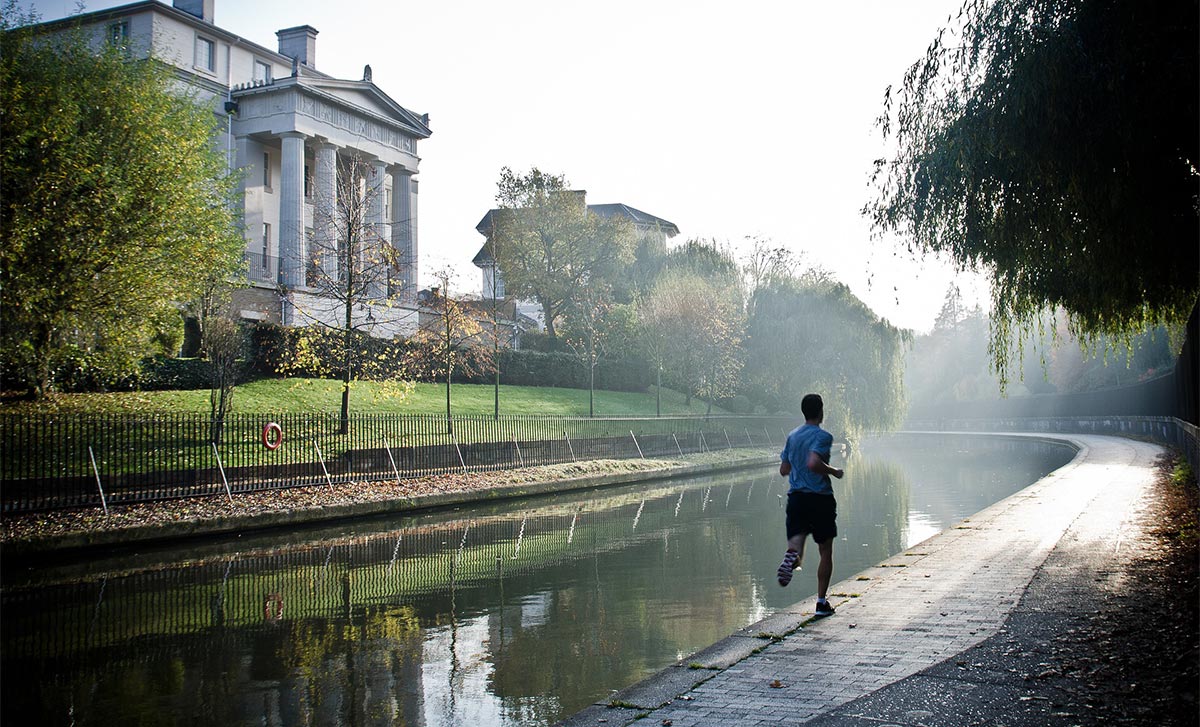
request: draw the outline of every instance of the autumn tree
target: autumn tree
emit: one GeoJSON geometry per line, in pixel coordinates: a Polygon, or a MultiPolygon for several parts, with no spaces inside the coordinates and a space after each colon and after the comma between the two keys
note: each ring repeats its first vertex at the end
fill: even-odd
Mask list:
{"type": "Polygon", "coordinates": [[[295,322],[308,324],[298,334],[293,356],[284,363],[281,373],[306,373],[323,377],[337,376],[342,382],[340,413],[343,432],[348,422],[352,383],[362,380],[383,384],[379,391],[386,396],[402,396],[409,390],[402,371],[401,358],[392,350],[370,345],[369,337],[393,338],[398,326],[415,312],[399,305],[401,290],[398,286],[401,267],[409,263],[392,243],[383,216],[385,188],[377,170],[362,157],[353,155],[338,158],[333,180],[316,180],[313,206],[314,230],[308,241],[308,260],[304,274],[306,284],[316,295],[305,296],[301,304],[293,294],[288,300],[295,310],[295,322]]]}
{"type": "Polygon", "coordinates": [[[740,289],[728,280],[714,275],[705,276],[683,268],[664,273],[647,296],[641,307],[648,347],[658,366],[668,363],[673,381],[685,390],[689,403],[692,396],[699,396],[708,402],[708,411],[716,399],[736,393],[741,362],[740,346],[744,328],[743,305],[740,289]]]}
{"type": "Polygon", "coordinates": [[[490,213],[488,236],[493,254],[498,262],[508,296],[536,300],[541,307],[548,337],[557,340],[559,319],[574,300],[575,294],[587,280],[614,280],[631,261],[635,245],[632,225],[621,216],[605,217],[588,210],[583,192],[570,189],[564,176],[548,174],[534,168],[522,176],[505,167],[501,171],[496,198],[498,208],[490,213]]]}
{"type": "Polygon", "coordinates": [[[447,433],[453,433],[452,405],[452,383],[455,372],[470,376],[492,371],[496,363],[493,358],[492,332],[486,331],[476,318],[476,314],[466,303],[451,296],[450,289],[454,274],[446,268],[433,273],[439,285],[431,290],[431,296],[425,305],[430,314],[422,323],[412,342],[414,346],[411,356],[411,369],[425,375],[441,378],[445,385],[445,400],[447,433]]]}
{"type": "Polygon", "coordinates": [[[1068,314],[1070,330],[1084,341],[1107,335],[1126,340],[1154,324],[1182,324],[1195,306],[1200,289],[1198,194],[1200,79],[1200,3],[1190,0],[1168,6],[1136,0],[967,0],[959,13],[957,27],[940,30],[924,56],[908,70],[898,90],[887,89],[879,125],[895,155],[875,162],[874,199],[864,209],[879,234],[899,233],[914,251],[944,253],[965,268],[980,269],[990,275],[994,309],[991,340],[993,364],[1005,379],[1012,349],[1036,324],[1043,309],[1059,308],[1068,314]]]}
{"type": "Polygon", "coordinates": [[[120,48],[105,44],[94,48],[81,30],[67,30],[44,36],[28,25],[37,18],[16,14],[10,2],[0,20],[0,173],[4,198],[0,206],[0,355],[12,383],[40,397],[52,391],[56,375],[70,357],[85,357],[91,367],[115,377],[133,369],[137,361],[156,350],[163,328],[181,326],[178,306],[199,295],[205,280],[235,275],[244,246],[231,199],[237,181],[213,141],[216,119],[211,106],[181,93],[169,69],[154,60],[133,60],[120,48]]]}

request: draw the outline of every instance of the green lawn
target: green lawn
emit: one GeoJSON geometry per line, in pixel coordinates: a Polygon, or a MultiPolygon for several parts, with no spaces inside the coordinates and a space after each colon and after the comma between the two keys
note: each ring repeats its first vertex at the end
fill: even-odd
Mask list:
{"type": "MultiPolygon", "coordinates": [[[[46,403],[7,403],[3,409],[6,413],[31,412],[150,412],[207,413],[209,409],[209,390],[137,392],[61,395],[46,403]]],[[[234,394],[233,409],[235,413],[281,413],[336,412],[340,408],[341,384],[337,381],[314,379],[264,379],[239,386],[234,394]]],[[[359,382],[351,389],[351,413],[388,413],[439,414],[445,412],[445,386],[437,384],[415,384],[409,392],[400,396],[392,395],[373,382],[359,382]]],[[[500,386],[500,414],[507,415],[583,416],[588,415],[588,394],[587,390],[515,386],[500,386]]],[[[657,410],[653,389],[647,393],[595,391],[595,416],[654,416],[657,410]]],[[[455,384],[452,388],[452,409],[454,414],[493,414],[494,390],[491,385],[455,384]]],[[[696,398],[686,407],[684,394],[664,388],[662,395],[662,414],[704,414],[707,406],[696,398]]],[[[714,406],[713,414],[727,414],[724,410],[714,406]]]]}

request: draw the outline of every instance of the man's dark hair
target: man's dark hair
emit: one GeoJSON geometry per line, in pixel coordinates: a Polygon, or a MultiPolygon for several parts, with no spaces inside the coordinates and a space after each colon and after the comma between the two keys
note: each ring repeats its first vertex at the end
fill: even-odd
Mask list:
{"type": "Polygon", "coordinates": [[[803,414],[807,420],[817,419],[823,417],[823,401],[819,394],[806,394],[801,401],[801,409],[803,414]]]}

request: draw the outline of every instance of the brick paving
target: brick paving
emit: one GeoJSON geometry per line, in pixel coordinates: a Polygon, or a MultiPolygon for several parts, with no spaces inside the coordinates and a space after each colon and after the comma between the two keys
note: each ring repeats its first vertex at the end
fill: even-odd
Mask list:
{"type": "Polygon", "coordinates": [[[1006,623],[1036,576],[1067,581],[1063,557],[1046,564],[1051,552],[1069,550],[1073,585],[1113,577],[1114,564],[1109,554],[1133,550],[1144,534],[1129,517],[1155,479],[1154,461],[1164,451],[1158,445],[1106,436],[1061,435],[1081,449],[1072,462],[1029,487],[880,564],[831,586],[830,597],[838,612],[827,619],[814,619],[811,598],[745,629],[641,683],[619,692],[610,703],[593,705],[561,723],[568,726],[629,724],[715,727],[783,725],[920,724],[955,705],[970,713],[957,718],[980,724],[1003,724],[988,719],[985,707],[957,697],[971,685],[955,681],[938,682],[937,699],[914,700],[916,690],[930,690],[930,682],[909,679],[1004,633],[1006,623]],[[867,696],[888,694],[868,704],[867,696]]]}

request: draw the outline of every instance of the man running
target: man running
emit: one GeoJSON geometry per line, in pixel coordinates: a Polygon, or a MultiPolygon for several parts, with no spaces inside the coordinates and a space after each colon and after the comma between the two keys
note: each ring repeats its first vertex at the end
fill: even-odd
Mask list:
{"type": "Polygon", "coordinates": [[[776,575],[781,586],[787,586],[802,560],[807,536],[811,534],[820,551],[817,573],[818,587],[816,616],[829,616],[835,612],[827,600],[827,592],[833,571],[832,553],[833,541],[837,534],[836,507],[830,477],[843,478],[844,470],[829,466],[833,435],[819,427],[823,420],[823,401],[818,394],[808,394],[801,401],[801,410],[806,419],[805,424],[789,433],[781,456],[780,475],[790,477],[786,520],[787,550],[776,575]]]}

